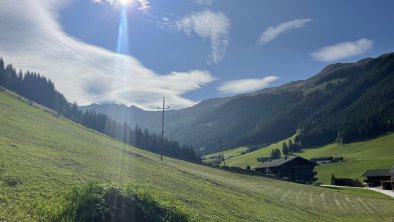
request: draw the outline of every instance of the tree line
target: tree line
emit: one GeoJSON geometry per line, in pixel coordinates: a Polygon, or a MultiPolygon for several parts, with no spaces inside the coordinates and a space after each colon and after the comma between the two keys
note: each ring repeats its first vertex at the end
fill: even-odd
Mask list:
{"type": "Polygon", "coordinates": [[[62,93],[56,90],[54,83],[49,79],[35,72],[28,71],[24,73],[21,71],[17,72],[15,68],[11,65],[6,65],[1,57],[0,59],[0,85],[7,89],[11,90],[28,99],[55,111],[60,115],[86,127],[90,128],[109,136],[124,143],[156,153],[160,153],[161,148],[163,148],[163,155],[185,160],[195,162],[201,162],[201,157],[192,146],[181,145],[176,141],[165,138],[161,142],[161,137],[151,133],[147,129],[143,129],[137,126],[129,126],[126,122],[120,123],[112,119],[108,116],[94,111],[87,111],[83,112],[79,110],[77,104],[68,102],[62,93]]]}

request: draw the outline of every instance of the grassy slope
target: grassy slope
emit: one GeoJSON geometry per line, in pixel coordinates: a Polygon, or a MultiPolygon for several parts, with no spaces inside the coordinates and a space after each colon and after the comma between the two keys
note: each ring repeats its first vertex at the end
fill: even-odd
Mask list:
{"type": "MultiPolygon", "coordinates": [[[[336,177],[347,177],[362,180],[361,175],[366,169],[381,169],[390,168],[394,163],[394,134],[389,134],[369,141],[359,142],[343,145],[331,144],[320,148],[306,149],[301,153],[296,154],[309,159],[313,157],[326,156],[342,156],[346,159],[344,163],[326,164],[316,167],[318,174],[317,176],[320,182],[325,183],[330,183],[332,173],[334,173],[336,177]]],[[[253,168],[259,165],[256,158],[262,156],[269,156],[271,149],[276,148],[281,149],[283,141],[282,141],[267,147],[244,155],[233,157],[226,162],[227,165],[245,168],[248,164],[253,168]]]]}
{"type": "MultiPolygon", "coordinates": [[[[249,148],[247,147],[239,147],[239,148],[228,150],[223,151],[224,156],[226,161],[234,157],[240,156],[242,152],[246,151],[249,148]]],[[[208,162],[212,162],[211,156],[212,157],[218,157],[218,153],[219,152],[207,155],[204,156],[205,160],[203,161],[208,162]]]]}
{"type": "Polygon", "coordinates": [[[226,161],[226,165],[239,167],[244,168],[249,165],[250,165],[252,169],[260,165],[262,163],[257,162],[257,158],[259,157],[266,156],[270,156],[271,152],[272,149],[277,148],[281,150],[283,142],[286,141],[287,143],[288,139],[269,145],[268,147],[257,150],[246,154],[233,157],[230,159],[226,161]]]}
{"type": "Polygon", "coordinates": [[[394,134],[390,134],[369,141],[353,143],[339,146],[336,144],[331,144],[318,149],[308,149],[299,155],[309,158],[316,156],[345,156],[345,163],[325,164],[317,167],[318,177],[325,183],[329,183],[332,173],[334,173],[336,177],[348,177],[362,180],[361,175],[367,169],[386,169],[391,167],[394,163],[394,134]]]}
{"type": "Polygon", "coordinates": [[[394,201],[378,197],[370,198],[362,195],[339,192],[335,190],[278,181],[265,178],[235,174],[182,161],[167,158],[161,163],[158,156],[120,143],[69,121],[53,117],[49,114],[0,92],[0,220],[5,219],[9,221],[38,221],[36,205],[43,201],[56,201],[58,196],[68,187],[93,181],[120,186],[131,184],[146,190],[162,204],[174,204],[184,211],[190,214],[193,219],[204,221],[318,221],[364,221],[389,220],[394,217],[394,201]],[[19,182],[15,187],[6,183],[11,179],[19,182]]]}

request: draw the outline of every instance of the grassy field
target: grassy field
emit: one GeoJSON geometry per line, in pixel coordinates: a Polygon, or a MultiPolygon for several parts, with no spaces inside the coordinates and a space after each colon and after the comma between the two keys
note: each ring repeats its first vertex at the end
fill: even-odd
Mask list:
{"type": "MultiPolygon", "coordinates": [[[[345,177],[362,180],[361,174],[368,169],[387,169],[394,165],[394,134],[389,134],[372,140],[362,142],[358,142],[344,145],[332,144],[320,148],[308,149],[296,154],[308,159],[313,157],[328,156],[343,156],[345,160],[344,162],[325,164],[315,167],[318,173],[317,176],[320,182],[327,184],[329,184],[333,173],[336,177],[345,177]]],[[[249,165],[253,168],[257,167],[261,163],[257,162],[257,158],[263,156],[269,156],[272,149],[277,148],[281,149],[283,141],[282,141],[267,147],[247,154],[235,156],[226,161],[226,165],[244,168],[249,165]]]]}
{"type": "MultiPolygon", "coordinates": [[[[234,157],[240,156],[243,153],[241,152],[246,152],[248,149],[248,147],[239,147],[239,148],[223,151],[223,155],[224,155],[226,161],[234,157]]],[[[208,163],[213,161],[213,158],[218,157],[218,153],[212,153],[214,154],[205,155],[204,158],[206,159],[203,161],[208,163]]]]}
{"type": "Polygon", "coordinates": [[[261,177],[242,175],[164,157],[164,162],[160,162],[158,155],[147,152],[122,144],[70,121],[54,117],[50,114],[0,92],[0,221],[39,221],[42,203],[57,203],[61,195],[71,187],[92,182],[122,187],[134,186],[136,190],[144,190],[163,206],[174,206],[180,211],[188,215],[190,220],[199,221],[378,221],[391,221],[394,217],[394,201],[382,196],[370,196],[362,194],[279,181],[261,177]]]}
{"type": "Polygon", "coordinates": [[[363,142],[359,142],[343,145],[331,144],[318,149],[308,149],[299,154],[307,159],[316,156],[343,156],[346,161],[338,163],[321,165],[316,168],[317,170],[319,179],[324,183],[329,183],[332,173],[334,173],[336,177],[347,177],[362,180],[361,175],[366,169],[387,169],[394,165],[394,134],[389,134],[375,139],[363,142]]]}
{"type": "MultiPolygon", "coordinates": [[[[231,166],[245,168],[249,165],[252,169],[260,165],[262,163],[257,162],[257,158],[259,157],[266,156],[270,156],[272,149],[277,148],[281,150],[283,142],[286,141],[286,142],[289,140],[285,140],[274,144],[272,144],[267,147],[242,155],[234,156],[226,161],[226,165],[231,166]]],[[[227,158],[226,153],[225,154],[225,158],[227,158]]],[[[228,151],[226,152],[230,152],[232,151],[228,151]]],[[[211,155],[215,155],[217,154],[213,154],[211,155]]]]}

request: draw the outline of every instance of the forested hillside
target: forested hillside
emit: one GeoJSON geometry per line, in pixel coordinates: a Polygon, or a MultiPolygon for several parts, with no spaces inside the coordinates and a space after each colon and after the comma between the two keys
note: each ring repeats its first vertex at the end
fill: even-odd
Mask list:
{"type": "MultiPolygon", "coordinates": [[[[210,99],[188,108],[170,111],[166,113],[167,136],[175,139],[184,143],[192,144],[196,147],[205,147],[207,151],[218,146],[218,138],[222,138],[223,144],[227,148],[250,145],[270,144],[298,133],[300,137],[299,144],[304,147],[317,146],[334,142],[347,143],[372,138],[394,129],[394,86],[394,52],[375,58],[364,59],[355,63],[341,63],[329,65],[318,74],[306,80],[292,82],[279,87],[266,89],[253,93],[218,99],[210,99]]],[[[138,110],[140,117],[137,122],[152,131],[157,131],[160,127],[154,112],[145,112],[138,110]]],[[[91,108],[110,115],[113,105],[96,105],[83,108],[86,109],[91,108]]],[[[130,113],[135,113],[135,107],[128,108],[123,106],[121,109],[124,114],[116,117],[125,120],[130,113]]],[[[127,118],[130,124],[136,124],[136,118],[127,118]]]]}
{"type": "Polygon", "coordinates": [[[22,73],[22,71],[17,72],[12,65],[5,66],[4,62],[0,57],[0,86],[13,91],[32,101],[56,111],[58,116],[63,116],[75,122],[102,133],[125,143],[154,152],[159,153],[163,146],[163,154],[169,156],[195,162],[200,162],[200,157],[191,146],[180,145],[177,141],[165,138],[162,142],[160,137],[155,134],[150,133],[147,129],[143,129],[137,126],[131,126],[126,122],[121,123],[104,114],[89,110],[84,112],[80,111],[76,103],[69,103],[63,95],[55,89],[54,83],[45,77],[37,73],[31,72],[22,73]]]}

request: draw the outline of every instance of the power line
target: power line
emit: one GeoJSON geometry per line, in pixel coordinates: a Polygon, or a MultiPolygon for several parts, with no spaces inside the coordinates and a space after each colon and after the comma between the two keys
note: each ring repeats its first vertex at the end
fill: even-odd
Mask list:
{"type": "Polygon", "coordinates": [[[163,160],[163,155],[164,139],[164,114],[165,110],[167,110],[171,107],[165,107],[165,97],[163,97],[163,102],[162,107],[158,107],[159,110],[162,110],[162,128],[161,139],[161,143],[160,158],[162,162],[163,160]]]}

